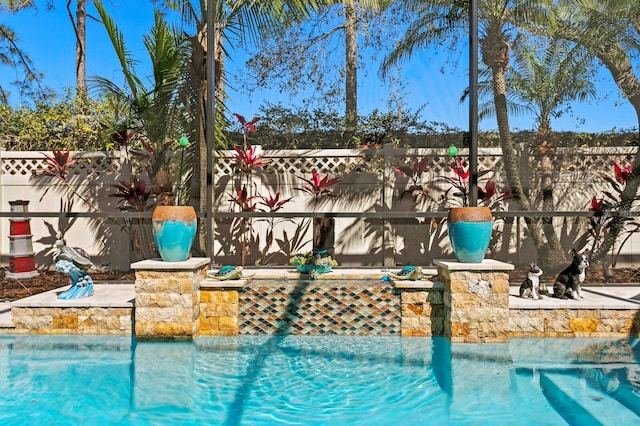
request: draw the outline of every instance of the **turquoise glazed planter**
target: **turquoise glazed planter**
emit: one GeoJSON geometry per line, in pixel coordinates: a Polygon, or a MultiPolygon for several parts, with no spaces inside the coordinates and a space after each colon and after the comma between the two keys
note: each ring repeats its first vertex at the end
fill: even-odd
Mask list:
{"type": "Polygon", "coordinates": [[[493,224],[493,219],[489,207],[457,207],[450,210],[447,221],[448,233],[451,244],[457,261],[464,263],[481,263],[484,259],[486,253],[491,239],[493,224]]]}
{"type": "Polygon", "coordinates": [[[194,208],[190,206],[157,206],[154,211],[152,217],[153,233],[159,253],[163,261],[176,262],[187,260],[190,256],[191,247],[195,238],[197,226],[197,217],[194,208]]]}

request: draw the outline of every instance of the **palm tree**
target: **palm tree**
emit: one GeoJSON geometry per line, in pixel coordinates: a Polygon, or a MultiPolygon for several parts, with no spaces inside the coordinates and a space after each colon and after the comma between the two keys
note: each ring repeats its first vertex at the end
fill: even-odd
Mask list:
{"type": "MultiPolygon", "coordinates": [[[[573,100],[584,101],[595,98],[595,87],[589,78],[594,74],[591,60],[584,48],[568,41],[552,38],[541,38],[535,39],[529,35],[519,34],[513,42],[514,65],[506,72],[507,88],[507,104],[510,114],[532,113],[537,123],[537,135],[534,148],[539,149],[542,155],[539,168],[533,171],[539,173],[542,199],[542,210],[550,212],[555,210],[553,195],[553,168],[551,159],[546,151],[553,134],[551,130],[551,118],[558,118],[566,112],[566,105],[573,100]]],[[[553,226],[553,217],[542,218],[543,230],[551,251],[556,253],[562,251],[553,226]]],[[[490,70],[484,66],[479,75],[485,78],[478,83],[480,96],[489,98],[493,90],[492,82],[486,78],[491,76],[490,70]]],[[[479,109],[479,118],[495,115],[494,103],[490,100],[482,104],[479,109]]],[[[557,259],[558,264],[551,266],[560,266],[562,259],[557,259]]],[[[464,93],[463,101],[469,93],[464,93]]]]}
{"type": "MultiPolygon", "coordinates": [[[[595,86],[591,80],[594,73],[592,61],[586,50],[582,46],[560,39],[548,38],[538,38],[534,40],[532,36],[517,35],[512,47],[513,66],[506,72],[507,86],[507,97],[509,113],[515,115],[528,113],[534,116],[537,126],[537,133],[546,137],[552,132],[551,119],[560,117],[568,112],[567,105],[572,101],[577,100],[582,102],[596,98],[595,86]]],[[[479,106],[479,118],[483,119],[495,115],[495,108],[491,98],[493,89],[490,69],[481,66],[478,83],[480,98],[488,99],[479,106]]],[[[461,99],[462,102],[469,96],[466,90],[461,99]]]]}
{"type": "MultiPolygon", "coordinates": [[[[373,19],[383,16],[383,11],[394,1],[390,0],[319,0],[319,12],[309,18],[302,27],[293,22],[274,28],[268,44],[253,49],[249,67],[250,80],[259,86],[273,84],[274,80],[286,82],[287,88],[296,93],[302,86],[306,91],[311,87],[323,98],[323,102],[328,103],[342,95],[347,130],[354,131],[358,118],[358,94],[359,38],[365,34],[360,28],[373,28],[373,19]],[[343,82],[333,81],[327,82],[327,70],[335,71],[336,60],[326,60],[340,54],[338,50],[343,52],[344,64],[338,72],[343,82]],[[337,87],[341,84],[342,90],[337,87]]],[[[364,37],[376,41],[375,47],[380,51],[380,32],[367,31],[364,37]]]]}
{"type": "MultiPolygon", "coordinates": [[[[542,158],[540,162],[540,187],[542,198],[542,211],[552,212],[556,209],[553,194],[554,185],[552,160],[542,143],[549,143],[552,137],[551,118],[557,118],[566,112],[565,107],[569,102],[576,100],[583,101],[596,98],[595,87],[590,79],[593,75],[592,63],[584,48],[578,45],[554,38],[536,41],[547,45],[539,51],[526,41],[518,42],[518,37],[514,46],[514,65],[508,78],[509,87],[521,102],[522,108],[532,113],[538,125],[536,149],[541,148],[542,158]]],[[[555,234],[552,216],[542,219],[545,237],[550,245],[559,245],[550,247],[550,252],[557,253],[563,251],[555,234]]],[[[562,259],[554,259],[558,261],[551,268],[560,266],[562,259]]]]}
{"type": "MultiPolygon", "coordinates": [[[[640,50],[638,40],[640,36],[640,2],[624,0],[562,0],[557,2],[557,6],[554,10],[556,19],[553,27],[549,29],[561,37],[583,46],[607,68],[619,89],[635,110],[640,124],[640,79],[636,73],[632,60],[640,50]]],[[[618,207],[622,212],[631,210],[640,186],[640,150],[635,158],[631,177],[621,194],[618,207]]],[[[592,256],[593,261],[602,261],[623,230],[625,217],[615,217],[601,245],[592,256]]]]}
{"type": "Polygon", "coordinates": [[[172,146],[185,129],[184,106],[181,102],[181,91],[184,85],[185,65],[190,50],[185,38],[167,25],[160,13],[156,11],[154,27],[144,37],[144,43],[150,59],[153,71],[152,85],[148,88],[143,81],[135,72],[134,61],[126,47],[122,34],[99,0],[95,0],[95,5],[109,36],[119,61],[124,78],[124,85],[102,77],[93,77],[92,82],[98,90],[115,104],[121,112],[118,123],[114,123],[114,133],[123,130],[131,130],[136,133],[145,148],[147,161],[147,170],[157,202],[166,205],[172,204],[174,200],[173,187],[174,179],[170,165],[172,154],[172,146]]]}
{"type": "MultiPolygon", "coordinates": [[[[358,49],[357,45],[358,25],[358,19],[356,11],[356,2],[353,0],[334,0],[335,3],[344,5],[344,12],[345,22],[344,26],[345,40],[345,102],[346,124],[348,130],[354,130],[357,123],[358,112],[357,103],[357,66],[358,49]]],[[[389,4],[389,0],[371,0],[369,1],[359,1],[357,6],[365,8],[382,10],[389,4]]]]}
{"type": "MultiPolygon", "coordinates": [[[[507,86],[506,73],[510,65],[511,51],[514,35],[519,24],[538,22],[544,22],[546,18],[545,10],[553,3],[549,0],[478,0],[479,36],[480,51],[483,62],[491,72],[492,96],[503,155],[503,162],[507,181],[512,194],[522,210],[530,210],[531,206],[522,184],[519,172],[519,161],[510,129],[507,96],[507,86]]],[[[384,61],[381,70],[383,76],[393,65],[410,56],[417,50],[462,37],[467,32],[468,0],[431,0],[426,2],[419,0],[406,0],[405,5],[416,12],[416,19],[410,23],[405,35],[396,48],[384,61]]],[[[547,239],[557,240],[555,233],[545,238],[541,221],[537,218],[526,217],[525,221],[539,255],[546,264],[554,264],[565,256],[557,250],[560,246],[559,242],[547,239]]]]}

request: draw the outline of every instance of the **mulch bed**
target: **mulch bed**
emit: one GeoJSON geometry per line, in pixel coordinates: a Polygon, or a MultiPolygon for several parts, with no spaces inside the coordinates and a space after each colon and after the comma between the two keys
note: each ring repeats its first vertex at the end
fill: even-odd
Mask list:
{"type": "MultiPolygon", "coordinates": [[[[69,276],[60,272],[52,271],[39,271],[40,275],[31,279],[11,280],[5,278],[3,271],[0,280],[0,302],[7,301],[11,301],[31,296],[39,293],[66,286],[70,284],[69,276]]],[[[134,282],[135,276],[133,272],[89,272],[94,282],[103,281],[127,281],[134,282]]]]}
{"type": "MultiPolygon", "coordinates": [[[[69,276],[55,271],[39,271],[40,276],[31,279],[15,280],[9,280],[4,277],[4,271],[0,279],[0,302],[16,300],[47,291],[69,285],[69,276]]],[[[640,269],[636,268],[615,269],[611,278],[605,280],[601,268],[589,268],[587,272],[586,282],[600,284],[631,283],[640,285],[640,269]]],[[[133,271],[125,272],[91,272],[90,274],[94,282],[105,281],[129,281],[133,283],[135,279],[135,275],[133,271]]],[[[515,268],[510,274],[510,284],[519,285],[527,274],[528,268],[523,266],[515,268]]],[[[543,282],[552,284],[555,277],[546,273],[542,277],[543,282]]]]}

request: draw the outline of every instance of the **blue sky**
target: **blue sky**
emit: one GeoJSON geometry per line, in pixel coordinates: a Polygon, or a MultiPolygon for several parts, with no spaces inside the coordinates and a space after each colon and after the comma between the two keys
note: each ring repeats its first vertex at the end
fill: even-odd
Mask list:
{"type": "MultiPolygon", "coordinates": [[[[75,86],[75,40],[63,3],[59,2],[59,9],[47,12],[43,7],[39,11],[27,10],[14,15],[2,14],[0,19],[11,27],[20,37],[20,45],[28,53],[37,69],[46,74],[45,84],[58,91],[75,86]]],[[[461,60],[457,67],[451,68],[439,62],[445,55],[432,56],[426,53],[402,64],[402,70],[408,93],[404,103],[415,109],[426,104],[422,117],[427,121],[443,122],[453,127],[468,128],[468,104],[460,104],[458,100],[467,83],[467,65],[465,52],[460,52],[461,60]],[[448,70],[444,75],[440,70],[444,68],[448,70]]],[[[599,74],[598,91],[602,98],[596,102],[573,105],[574,117],[565,116],[551,123],[554,130],[583,131],[606,131],[612,129],[627,129],[638,127],[634,110],[621,96],[607,72],[603,71],[599,74]]],[[[142,37],[153,24],[153,6],[149,1],[110,0],[103,3],[123,32],[128,47],[136,58],[142,61],[148,59],[142,43],[142,37]]],[[[99,23],[89,20],[87,26],[87,76],[98,75],[115,80],[121,79],[119,67],[104,28],[99,23]]],[[[260,90],[250,94],[231,93],[233,100],[229,110],[248,116],[254,115],[264,100],[279,101],[286,105],[296,105],[305,94],[291,98],[273,90],[260,90]]],[[[377,69],[369,70],[369,76],[359,82],[359,112],[365,114],[386,104],[387,91],[377,78],[377,69]]],[[[532,129],[534,125],[530,117],[511,117],[511,128],[525,130],[532,129]]],[[[233,53],[237,56],[228,65],[232,77],[234,71],[243,66],[246,54],[237,49],[233,53]]],[[[15,78],[10,68],[0,66],[0,82],[4,85],[15,78]]],[[[480,123],[481,130],[495,129],[494,119],[490,118],[480,123]]],[[[144,72],[148,67],[141,63],[140,70],[144,72]]],[[[11,100],[14,104],[20,101],[14,95],[11,100]]],[[[88,6],[89,13],[93,13],[93,6],[88,6]]]]}

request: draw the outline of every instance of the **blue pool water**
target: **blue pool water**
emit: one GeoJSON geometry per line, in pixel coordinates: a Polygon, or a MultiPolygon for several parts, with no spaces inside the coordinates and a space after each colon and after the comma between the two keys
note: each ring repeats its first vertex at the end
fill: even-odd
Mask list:
{"type": "Polygon", "coordinates": [[[269,337],[200,338],[196,342],[170,343],[137,342],[121,337],[78,337],[4,336],[0,338],[0,424],[76,425],[183,425],[256,425],[275,424],[308,425],[437,425],[461,424],[512,425],[611,424],[640,425],[640,342],[636,339],[516,339],[507,344],[452,344],[441,338],[359,337],[269,337]]]}

